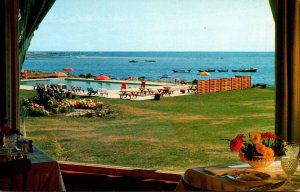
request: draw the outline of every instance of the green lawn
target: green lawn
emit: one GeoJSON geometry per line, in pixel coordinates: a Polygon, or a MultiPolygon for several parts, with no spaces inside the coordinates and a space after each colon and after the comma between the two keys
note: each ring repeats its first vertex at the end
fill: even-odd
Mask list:
{"type": "MultiPolygon", "coordinates": [[[[274,132],[274,118],[275,108],[274,104],[275,92],[273,88],[265,89],[255,89],[250,89],[207,94],[176,97],[165,97],[158,101],[134,101],[117,99],[97,98],[111,106],[117,114],[115,118],[68,118],[60,116],[42,117],[25,117],[27,137],[32,138],[34,143],[58,160],[63,160],[111,165],[126,166],[166,170],[183,171],[190,167],[238,161],[237,154],[229,151],[229,142],[221,139],[231,139],[239,133],[247,133],[257,130],[274,132]]],[[[35,94],[35,92],[21,90],[21,97],[27,97],[35,94]]]]}

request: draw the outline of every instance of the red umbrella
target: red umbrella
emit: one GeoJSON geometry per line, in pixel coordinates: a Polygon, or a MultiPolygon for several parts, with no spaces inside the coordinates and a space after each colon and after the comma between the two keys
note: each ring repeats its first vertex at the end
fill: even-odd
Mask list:
{"type": "Polygon", "coordinates": [[[110,80],[111,78],[107,76],[103,75],[100,75],[96,77],[95,80],[110,80]]]}
{"type": "Polygon", "coordinates": [[[67,67],[62,70],[66,71],[73,71],[73,68],[69,67],[67,67]]]}

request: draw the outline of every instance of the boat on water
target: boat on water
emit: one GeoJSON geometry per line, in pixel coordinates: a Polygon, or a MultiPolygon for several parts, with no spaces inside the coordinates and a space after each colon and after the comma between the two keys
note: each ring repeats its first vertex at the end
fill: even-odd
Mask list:
{"type": "Polygon", "coordinates": [[[145,60],[145,62],[157,62],[154,60],[145,60]]]}
{"type": "Polygon", "coordinates": [[[190,69],[185,69],[181,70],[173,70],[174,73],[188,73],[192,70],[190,69]]]}
{"type": "Polygon", "coordinates": [[[256,72],[257,70],[257,68],[250,68],[248,69],[242,69],[232,70],[232,72],[256,72]]]}
{"type": "Polygon", "coordinates": [[[160,77],[161,78],[171,78],[173,76],[167,75],[169,74],[165,74],[160,77]]]}
{"type": "Polygon", "coordinates": [[[200,72],[215,72],[217,70],[213,69],[207,69],[203,70],[201,69],[197,71],[200,72]]]}
{"type": "Polygon", "coordinates": [[[137,63],[139,61],[135,60],[131,60],[128,62],[133,63],[137,63]]]}
{"type": "Polygon", "coordinates": [[[216,71],[221,72],[228,72],[228,69],[219,69],[216,71]]]}

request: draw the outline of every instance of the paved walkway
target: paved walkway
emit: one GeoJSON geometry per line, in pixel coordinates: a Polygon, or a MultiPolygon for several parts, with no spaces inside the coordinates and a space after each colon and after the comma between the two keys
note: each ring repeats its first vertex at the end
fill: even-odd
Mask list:
{"type": "MultiPolygon", "coordinates": [[[[181,96],[193,94],[192,92],[188,93],[187,88],[188,90],[188,86],[186,85],[177,85],[173,86],[169,86],[173,92],[170,96],[170,97],[176,96],[181,96]],[[185,93],[181,93],[180,90],[186,90],[185,93]]],[[[94,96],[110,98],[115,99],[120,99],[120,90],[107,90],[107,95],[105,94],[101,95],[99,91],[98,94],[91,95],[94,97],[94,96]]],[[[136,97],[132,97],[131,99],[128,97],[124,99],[137,100],[153,100],[154,98],[154,94],[152,95],[148,95],[148,94],[145,96],[140,96],[140,95],[135,98],[136,97]]],[[[164,87],[165,86],[146,86],[146,88],[151,88],[154,93],[158,92],[157,89],[160,89],[164,87]]],[[[84,93],[82,92],[76,94],[76,95],[81,96],[86,96],[88,97],[86,90],[84,93]]],[[[132,91],[137,91],[140,89],[135,88],[133,89],[126,89],[127,91],[134,90],[132,91]]],[[[169,97],[169,96],[162,96],[165,97],[169,97]]]]}

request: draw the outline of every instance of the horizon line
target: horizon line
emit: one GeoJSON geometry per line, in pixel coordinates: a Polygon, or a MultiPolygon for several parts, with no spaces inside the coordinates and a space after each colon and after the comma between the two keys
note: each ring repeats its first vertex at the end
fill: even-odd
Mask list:
{"type": "Polygon", "coordinates": [[[84,50],[86,51],[74,50],[67,50],[69,51],[63,50],[29,50],[31,51],[27,51],[27,53],[30,52],[275,52],[274,50],[272,51],[235,51],[237,50],[233,51],[106,51],[90,50],[88,51],[84,50]]]}

